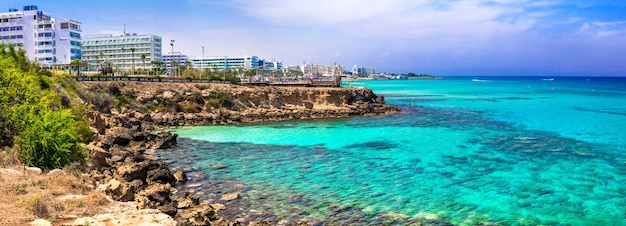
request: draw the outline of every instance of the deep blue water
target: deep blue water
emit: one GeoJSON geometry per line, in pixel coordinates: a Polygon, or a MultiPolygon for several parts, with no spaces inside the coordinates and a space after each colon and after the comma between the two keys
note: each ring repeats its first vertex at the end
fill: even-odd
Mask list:
{"type": "Polygon", "coordinates": [[[506,225],[626,225],[626,78],[448,77],[443,79],[421,80],[358,81],[345,85],[367,87],[386,98],[387,102],[402,109],[401,113],[393,115],[330,120],[299,121],[233,126],[190,127],[177,129],[179,144],[176,148],[158,153],[174,167],[189,172],[195,180],[188,187],[201,191],[207,199],[217,202],[224,192],[238,192],[243,196],[232,205],[243,210],[231,217],[254,216],[258,219],[274,219],[278,222],[288,223],[298,219],[320,220],[334,224],[368,224],[429,222],[435,224],[442,221],[465,225],[487,222],[506,225]]]}

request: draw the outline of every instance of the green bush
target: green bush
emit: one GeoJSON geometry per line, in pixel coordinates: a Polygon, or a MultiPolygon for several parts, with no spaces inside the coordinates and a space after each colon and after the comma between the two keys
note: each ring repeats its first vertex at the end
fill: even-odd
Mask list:
{"type": "Polygon", "coordinates": [[[45,106],[36,106],[40,109],[35,108],[25,114],[23,123],[21,126],[22,132],[15,137],[15,143],[20,146],[18,155],[24,160],[26,164],[46,168],[59,168],[72,162],[84,162],[87,154],[79,144],[88,138],[88,126],[76,118],[69,109],[54,111],[45,109],[45,106]]]}
{"type": "Polygon", "coordinates": [[[218,91],[210,93],[210,94],[207,101],[206,99],[206,106],[208,107],[219,108],[223,107],[228,108],[232,108],[233,104],[232,102],[232,98],[229,92],[222,90],[218,90],[218,91]]]}
{"type": "MultiPolygon", "coordinates": [[[[0,43],[0,87],[0,116],[0,146],[8,146],[13,145],[19,158],[28,165],[46,168],[58,168],[73,162],[85,162],[86,153],[79,143],[88,141],[92,135],[87,122],[83,117],[88,108],[71,102],[71,96],[77,96],[73,89],[65,89],[65,94],[60,93],[60,87],[65,86],[68,81],[63,78],[49,77],[49,73],[37,73],[38,65],[28,62],[23,50],[16,51],[12,46],[6,47],[0,43]],[[60,81],[65,82],[60,85],[56,84],[60,81]]],[[[71,84],[67,87],[76,87],[71,84]]]]}

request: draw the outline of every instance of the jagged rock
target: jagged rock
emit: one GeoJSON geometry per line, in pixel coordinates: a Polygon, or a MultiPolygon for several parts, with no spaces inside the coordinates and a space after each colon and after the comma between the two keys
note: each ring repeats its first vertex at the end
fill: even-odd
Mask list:
{"type": "Polygon", "coordinates": [[[177,144],[176,139],[178,135],[177,134],[173,134],[169,132],[159,132],[153,139],[154,147],[158,149],[164,149],[173,147],[177,144]]]}
{"type": "Polygon", "coordinates": [[[177,200],[178,204],[177,208],[182,209],[188,208],[192,206],[193,205],[199,205],[199,197],[189,192],[184,192],[186,193],[182,197],[177,200]]]}
{"type": "Polygon", "coordinates": [[[157,207],[158,210],[170,216],[175,216],[178,210],[174,204],[175,203],[170,202],[157,207]]]}
{"type": "Polygon", "coordinates": [[[109,167],[110,165],[111,164],[107,163],[107,158],[111,158],[111,153],[108,152],[104,150],[104,149],[93,144],[87,144],[86,148],[91,155],[87,161],[88,165],[89,166],[97,169],[101,169],[104,167],[109,167]]]}
{"type": "Polygon", "coordinates": [[[224,204],[218,203],[212,203],[214,204],[210,204],[213,208],[214,209],[217,211],[226,209],[226,206],[224,204]]]}
{"type": "Polygon", "coordinates": [[[158,209],[171,216],[175,216],[177,209],[175,204],[172,200],[170,196],[172,192],[172,187],[168,184],[157,184],[159,183],[150,185],[136,195],[135,201],[140,208],[154,208],[158,209]]]}
{"type": "Polygon", "coordinates": [[[179,225],[215,225],[221,218],[221,217],[213,207],[207,204],[203,204],[199,206],[188,211],[183,212],[176,216],[176,219],[179,225]]]}
{"type": "Polygon", "coordinates": [[[149,165],[149,169],[147,173],[147,180],[150,181],[161,183],[168,183],[172,185],[174,185],[177,180],[172,173],[168,167],[161,163],[152,163],[149,165]]]}
{"type": "Polygon", "coordinates": [[[379,96],[375,99],[376,103],[382,104],[385,104],[385,100],[384,96],[379,96]]]}
{"type": "Polygon", "coordinates": [[[128,128],[118,127],[116,127],[109,130],[109,133],[113,139],[112,143],[115,145],[125,146],[129,144],[132,139],[132,133],[130,129],[128,128]]]}
{"type": "Polygon", "coordinates": [[[306,109],[313,109],[314,104],[312,103],[314,102],[308,101],[302,101],[302,103],[306,109]]]}
{"type": "Polygon", "coordinates": [[[185,172],[183,171],[179,171],[175,173],[174,176],[175,177],[177,182],[181,183],[185,183],[185,182],[189,181],[189,180],[185,172]]]}
{"type": "Polygon", "coordinates": [[[99,134],[105,134],[107,127],[107,125],[105,121],[99,113],[94,111],[90,111],[87,116],[91,124],[96,130],[99,134]]]}
{"type": "Polygon", "coordinates": [[[134,191],[132,186],[126,183],[123,183],[115,179],[113,179],[109,181],[110,186],[109,189],[112,198],[117,201],[121,201],[125,202],[134,200],[134,191]]]}
{"type": "Polygon", "coordinates": [[[116,177],[117,179],[122,180],[128,182],[138,179],[143,180],[145,180],[147,176],[148,167],[149,163],[148,161],[143,161],[145,162],[139,162],[135,163],[133,162],[124,164],[121,166],[117,168],[117,172],[116,177]]]}

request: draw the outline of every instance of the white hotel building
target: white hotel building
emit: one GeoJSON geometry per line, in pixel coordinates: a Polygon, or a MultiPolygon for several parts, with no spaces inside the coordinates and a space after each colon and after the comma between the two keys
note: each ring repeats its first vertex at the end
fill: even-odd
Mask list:
{"type": "Polygon", "coordinates": [[[116,36],[109,34],[93,35],[85,36],[82,42],[83,62],[93,65],[98,65],[106,61],[111,62],[114,69],[129,71],[133,68],[133,63],[135,70],[142,68],[151,69],[150,62],[155,61],[162,61],[162,37],[150,34],[140,35],[133,33],[116,36]],[[142,59],[142,55],[145,55],[145,59],[142,59]]]}
{"type": "Polygon", "coordinates": [[[256,56],[242,56],[238,57],[220,56],[210,56],[212,57],[200,58],[194,58],[190,60],[193,66],[193,68],[202,70],[207,69],[227,70],[236,69],[247,69],[256,68],[263,65],[263,61],[256,56]]]}
{"type": "Polygon", "coordinates": [[[0,43],[7,45],[12,45],[24,49],[28,58],[33,61],[39,62],[43,66],[49,66],[59,64],[69,64],[72,60],[82,58],[81,45],[81,24],[79,21],[59,18],[52,18],[49,13],[38,10],[38,7],[34,5],[29,6],[24,6],[23,10],[11,9],[7,12],[0,13],[0,43]]]}
{"type": "Polygon", "coordinates": [[[282,70],[282,62],[273,60],[269,61],[261,59],[257,56],[212,56],[201,58],[196,58],[198,57],[191,58],[179,52],[171,52],[163,55],[163,60],[169,73],[174,65],[184,66],[186,61],[190,62],[192,68],[200,70],[216,70],[220,71],[225,70],[234,70],[241,69],[245,70],[250,69],[263,68],[267,70],[282,70]]]}

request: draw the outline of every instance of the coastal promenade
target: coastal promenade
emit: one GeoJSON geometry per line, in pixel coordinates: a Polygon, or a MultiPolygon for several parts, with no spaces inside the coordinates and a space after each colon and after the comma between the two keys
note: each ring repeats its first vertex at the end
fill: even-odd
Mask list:
{"type": "MultiPolygon", "coordinates": [[[[258,86],[291,86],[314,87],[339,87],[341,83],[340,78],[321,78],[297,79],[269,78],[271,79],[255,80],[247,79],[237,83],[241,85],[258,86]]],[[[179,83],[221,83],[232,84],[228,81],[203,79],[171,78],[140,77],[116,76],[110,76],[106,77],[98,76],[78,76],[74,78],[79,82],[95,82],[118,81],[141,82],[156,82],[179,83]]]]}

